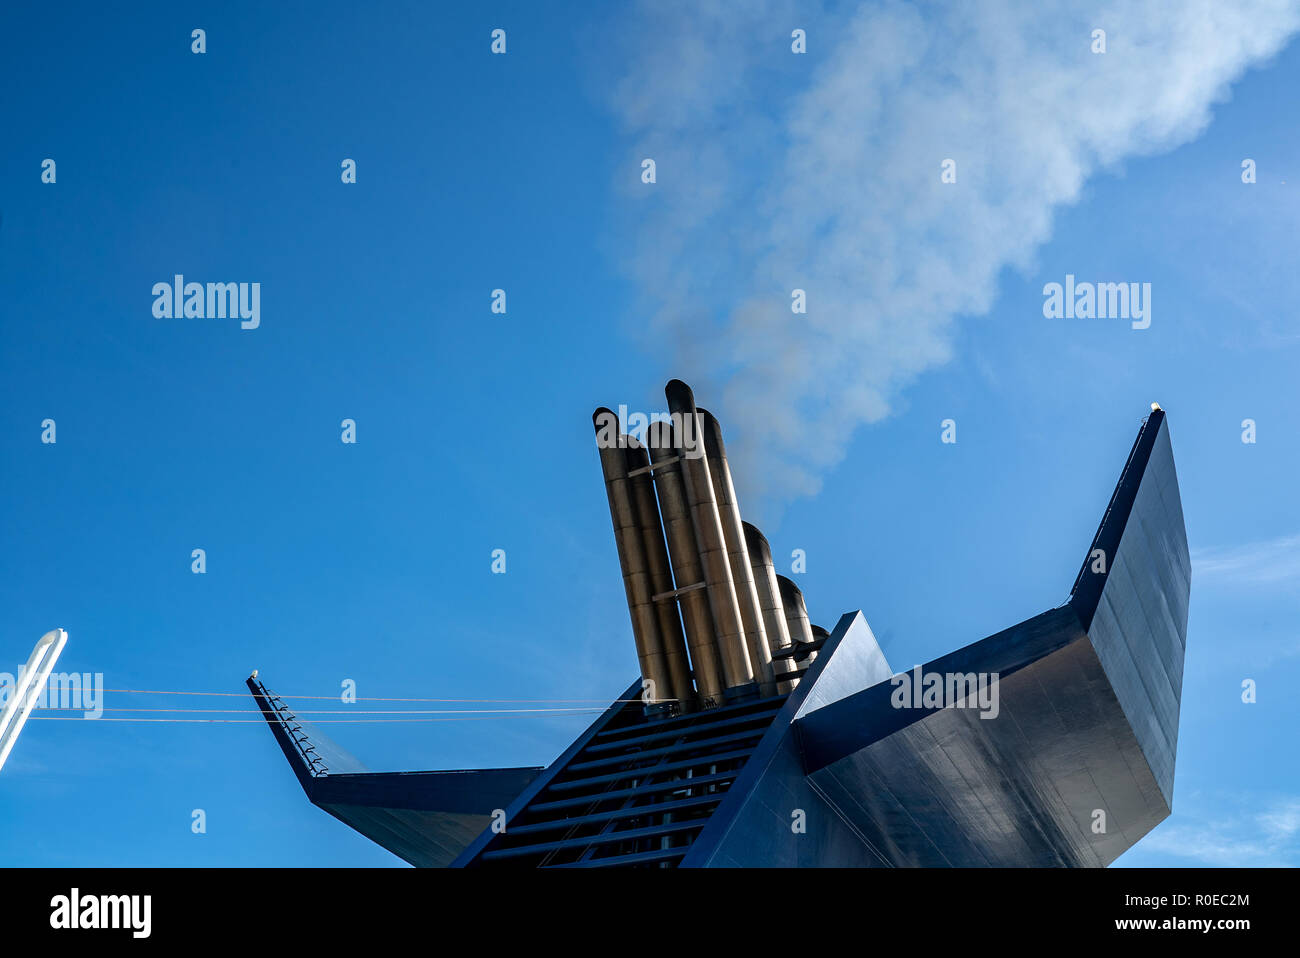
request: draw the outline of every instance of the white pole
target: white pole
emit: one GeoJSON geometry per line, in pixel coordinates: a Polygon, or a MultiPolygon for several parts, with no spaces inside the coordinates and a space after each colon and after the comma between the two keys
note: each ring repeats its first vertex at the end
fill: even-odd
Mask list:
{"type": "Polygon", "coordinates": [[[1,770],[18,736],[37,700],[43,691],[50,674],[67,640],[67,632],[61,628],[49,631],[38,640],[28,661],[0,714],[0,768],[1,770]]]}

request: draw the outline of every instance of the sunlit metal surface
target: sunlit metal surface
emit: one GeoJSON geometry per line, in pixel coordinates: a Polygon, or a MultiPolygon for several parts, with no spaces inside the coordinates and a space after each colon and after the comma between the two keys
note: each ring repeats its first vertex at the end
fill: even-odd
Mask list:
{"type": "Polygon", "coordinates": [[[745,697],[757,693],[754,670],[750,662],[736,589],[729,562],[728,550],[707,456],[703,454],[703,430],[697,427],[701,421],[690,386],[678,380],[671,380],[665,388],[669,409],[681,422],[694,424],[694,447],[687,449],[687,429],[682,429],[682,435],[673,434],[677,441],[685,490],[704,575],[727,698],[745,697]]]}
{"type": "Polygon", "coordinates": [[[705,449],[723,531],[751,667],[761,695],[768,696],[776,693],[775,673],[761,604],[745,539],[745,533],[720,425],[716,418],[706,410],[700,409],[705,449]]]}

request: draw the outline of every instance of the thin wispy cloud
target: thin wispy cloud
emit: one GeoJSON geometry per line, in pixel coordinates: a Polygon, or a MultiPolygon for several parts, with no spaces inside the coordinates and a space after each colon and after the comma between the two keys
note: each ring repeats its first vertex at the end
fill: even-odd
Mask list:
{"type": "Polygon", "coordinates": [[[1146,837],[1142,844],[1143,850],[1160,852],[1209,866],[1241,867],[1246,866],[1294,866],[1300,863],[1300,798],[1290,797],[1276,801],[1264,811],[1246,814],[1231,814],[1218,817],[1201,815],[1184,824],[1167,824],[1146,837]]]}
{"type": "Polygon", "coordinates": [[[1222,548],[1198,549],[1192,552],[1193,574],[1199,585],[1255,586],[1264,587],[1285,584],[1295,588],[1300,587],[1300,535],[1290,535],[1269,540],[1222,548]]]}
{"type": "Polygon", "coordinates": [[[944,9],[889,2],[814,14],[784,3],[693,2],[647,7],[623,34],[636,39],[608,95],[633,140],[634,169],[645,156],[656,160],[657,183],[633,188],[638,240],[626,260],[646,299],[649,344],[695,384],[726,424],[737,477],[765,485],[744,490],[778,499],[815,492],[825,471],[841,459],[856,427],[885,418],[911,380],[951,358],[955,321],[989,311],[1004,267],[1025,268],[1052,233],[1054,211],[1077,200],[1088,178],[1132,158],[1167,151],[1199,136],[1234,80],[1281,49],[1300,25],[1300,7],[1291,2],[956,3],[944,9]],[[807,29],[809,54],[791,53],[790,30],[807,29]],[[807,314],[791,313],[791,290],[807,292],[807,314]],[[941,163],[955,160],[957,182],[940,183],[941,163]],[[1106,30],[1106,53],[1091,52],[1091,33],[1106,30]]]}

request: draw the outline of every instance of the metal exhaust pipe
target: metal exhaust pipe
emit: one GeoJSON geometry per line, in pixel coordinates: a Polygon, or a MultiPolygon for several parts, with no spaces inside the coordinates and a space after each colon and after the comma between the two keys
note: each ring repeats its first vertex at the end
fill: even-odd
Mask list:
{"type": "Polygon", "coordinates": [[[662,651],[662,641],[652,600],[651,581],[646,562],[644,546],[634,507],[627,473],[626,438],[619,429],[617,415],[602,406],[593,415],[598,447],[636,649],[643,679],[651,683],[650,691],[654,701],[646,707],[647,714],[675,711],[671,679],[662,651]]]}
{"type": "Polygon", "coordinates": [[[668,597],[653,599],[674,591],[674,584],[652,478],[649,471],[650,459],[645,447],[629,436],[626,452],[631,497],[642,539],[652,593],[652,599],[661,638],[663,654],[672,688],[670,693],[678,702],[682,712],[694,711],[696,706],[686,642],[677,602],[668,597]]]}
{"type": "Polygon", "coordinates": [[[690,387],[675,378],[667,384],[665,391],[669,408],[675,419],[674,438],[677,454],[681,456],[682,473],[689,509],[704,572],[722,666],[728,700],[746,698],[758,692],[747,648],[735,586],[728,559],[727,547],[700,428],[700,419],[690,387]]]}
{"type": "Polygon", "coordinates": [[[720,517],[750,663],[761,694],[766,697],[776,694],[775,671],[760,598],[756,586],[756,573],[751,564],[738,503],[719,422],[711,413],[700,408],[704,443],[712,485],[720,517]]]}
{"type": "Polygon", "coordinates": [[[680,462],[676,460],[675,444],[670,423],[654,422],[649,425],[646,435],[650,458],[654,467],[653,478],[661,512],[676,593],[659,601],[676,600],[680,605],[696,688],[703,708],[712,708],[724,703],[724,683],[704,575],[689,509],[680,462]]]}
{"type": "Polygon", "coordinates": [[[825,642],[830,636],[829,631],[822,627],[814,624],[811,628],[814,641],[814,647],[802,661],[806,664],[810,663],[816,658],[825,642]]]}
{"type": "Polygon", "coordinates": [[[789,692],[797,678],[782,680],[783,676],[796,670],[793,656],[775,657],[777,653],[792,650],[793,642],[785,616],[773,560],[769,544],[762,532],[748,522],[742,523],[748,555],[761,608],[769,647],[773,656],[772,663],[778,691],[782,693],[789,692]]]}
{"type": "MultiPolygon", "coordinates": [[[[777,575],[781,598],[788,627],[796,648],[810,646],[814,641],[811,625],[801,590],[794,582],[785,576],[777,575]]],[[[796,653],[796,658],[799,662],[812,661],[806,654],[796,653]]]]}

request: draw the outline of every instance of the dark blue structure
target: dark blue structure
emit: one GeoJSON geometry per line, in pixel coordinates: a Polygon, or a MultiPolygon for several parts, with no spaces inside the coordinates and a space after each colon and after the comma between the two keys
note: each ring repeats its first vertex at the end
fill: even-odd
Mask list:
{"type": "Polygon", "coordinates": [[[248,684],[311,801],[413,864],[468,867],[751,866],[1106,866],[1171,811],[1190,582],[1190,564],[1166,416],[1156,407],[1142,426],[1066,604],[895,677],[860,611],[846,614],[798,673],[794,691],[666,718],[649,718],[638,701],[639,679],[549,768],[383,774],[339,773],[326,765],[287,710],[253,678],[248,684]],[[497,809],[505,830],[489,826],[497,809]]]}

